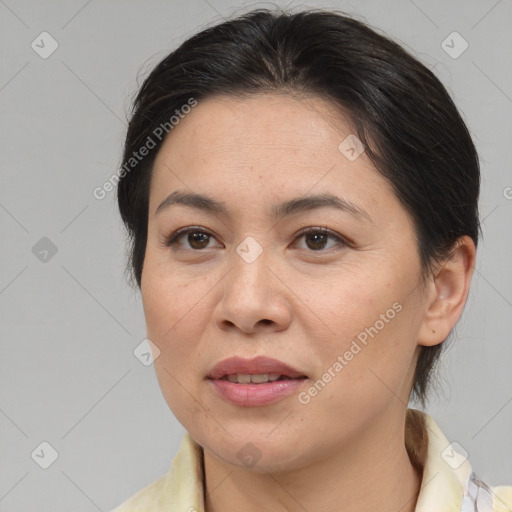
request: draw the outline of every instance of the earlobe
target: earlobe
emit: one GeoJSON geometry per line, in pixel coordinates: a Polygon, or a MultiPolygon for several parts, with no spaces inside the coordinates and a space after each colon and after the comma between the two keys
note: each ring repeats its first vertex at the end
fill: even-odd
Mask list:
{"type": "Polygon", "coordinates": [[[460,317],[464,308],[468,296],[472,276],[474,271],[476,256],[476,249],[473,240],[466,235],[458,239],[450,255],[438,267],[433,278],[429,281],[429,296],[427,301],[424,321],[419,333],[418,344],[424,346],[432,346],[441,343],[446,339],[460,317]]]}

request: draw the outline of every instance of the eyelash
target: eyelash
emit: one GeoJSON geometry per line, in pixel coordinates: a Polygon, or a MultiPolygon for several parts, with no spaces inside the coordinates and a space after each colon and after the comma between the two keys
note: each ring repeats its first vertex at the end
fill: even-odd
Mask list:
{"type": "MultiPolygon", "coordinates": [[[[316,227],[309,227],[300,229],[295,235],[294,242],[303,236],[311,233],[316,234],[328,235],[337,241],[340,247],[344,247],[352,245],[348,241],[331,230],[324,226],[320,226],[316,227]]],[[[207,230],[199,226],[188,226],[190,227],[180,228],[167,237],[166,236],[165,245],[169,247],[176,245],[180,238],[189,233],[199,233],[208,235],[210,237],[215,238],[215,236],[207,230]]],[[[324,252],[331,251],[332,247],[328,249],[310,250],[308,252],[324,252]]],[[[189,249],[194,252],[202,252],[207,249],[189,249]]]]}

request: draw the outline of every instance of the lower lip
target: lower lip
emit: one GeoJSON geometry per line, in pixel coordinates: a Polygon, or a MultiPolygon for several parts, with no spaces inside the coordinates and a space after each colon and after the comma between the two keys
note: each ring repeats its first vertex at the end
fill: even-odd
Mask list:
{"type": "Polygon", "coordinates": [[[250,407],[266,405],[280,400],[296,392],[298,388],[302,386],[307,379],[295,379],[276,381],[258,384],[241,384],[219,379],[209,379],[222,398],[231,403],[240,406],[250,407]]]}

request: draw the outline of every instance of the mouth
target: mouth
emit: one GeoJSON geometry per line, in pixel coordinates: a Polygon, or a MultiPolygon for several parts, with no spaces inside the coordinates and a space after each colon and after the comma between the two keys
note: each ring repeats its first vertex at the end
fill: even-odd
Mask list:
{"type": "Polygon", "coordinates": [[[237,384],[254,384],[258,385],[273,382],[287,380],[302,380],[308,378],[304,375],[296,377],[292,377],[276,373],[254,374],[243,374],[233,373],[235,374],[224,375],[217,380],[222,380],[237,384]]]}
{"type": "Polygon", "coordinates": [[[236,356],[221,361],[212,368],[206,378],[217,380],[226,380],[246,384],[252,383],[257,384],[268,382],[273,382],[278,380],[289,379],[307,378],[307,375],[303,372],[282,361],[264,356],[259,356],[252,359],[247,359],[236,356]]]}
{"type": "Polygon", "coordinates": [[[215,365],[207,376],[212,385],[212,389],[224,400],[233,405],[245,407],[265,406],[290,396],[298,391],[309,377],[301,371],[279,360],[262,356],[251,359],[245,359],[238,357],[228,358],[215,365]]]}

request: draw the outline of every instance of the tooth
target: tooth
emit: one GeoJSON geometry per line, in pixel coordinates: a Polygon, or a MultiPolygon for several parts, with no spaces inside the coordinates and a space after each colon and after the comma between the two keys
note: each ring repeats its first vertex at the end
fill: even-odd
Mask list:
{"type": "Polygon", "coordinates": [[[236,380],[240,383],[250,383],[251,381],[251,375],[249,374],[237,374],[238,379],[236,380]]]}
{"type": "Polygon", "coordinates": [[[255,374],[251,375],[251,382],[254,383],[263,383],[268,381],[269,379],[269,374],[255,374]]]}
{"type": "Polygon", "coordinates": [[[232,375],[228,375],[227,378],[228,381],[234,383],[238,382],[238,379],[236,374],[230,374],[232,375]]]}
{"type": "Polygon", "coordinates": [[[275,381],[279,379],[280,375],[279,373],[270,373],[269,376],[269,381],[275,381]]]}

